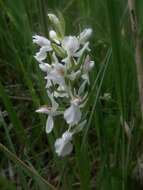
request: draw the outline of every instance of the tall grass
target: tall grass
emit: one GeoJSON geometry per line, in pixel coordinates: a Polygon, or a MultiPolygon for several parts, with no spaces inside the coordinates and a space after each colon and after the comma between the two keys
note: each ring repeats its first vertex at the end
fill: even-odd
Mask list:
{"type": "MultiPolygon", "coordinates": [[[[56,189],[69,190],[76,189],[89,190],[93,189],[106,190],[111,190],[142,189],[143,187],[141,166],[142,162],[142,124],[138,93],[136,68],[134,58],[135,50],[128,9],[127,1],[123,0],[72,0],[68,1],[64,0],[27,0],[23,1],[13,0],[0,1],[0,140],[0,189],[7,189],[7,190],[20,188],[25,190],[30,189],[35,190],[56,189]],[[33,57],[35,51],[32,41],[32,35],[38,33],[47,36],[49,27],[47,12],[59,12],[63,14],[66,22],[66,34],[76,34],[84,28],[89,26],[93,28],[94,32],[91,40],[91,56],[95,62],[95,67],[92,73],[90,95],[86,112],[88,121],[84,131],[80,135],[76,135],[74,141],[75,149],[71,155],[65,158],[59,158],[54,152],[53,143],[58,134],[59,129],[62,125],[61,121],[57,121],[55,129],[53,133],[47,136],[44,129],[45,118],[36,114],[35,111],[39,105],[48,103],[42,74],[36,62],[33,57]],[[111,98],[107,100],[103,98],[105,93],[110,93],[111,98]]],[[[143,6],[142,0],[136,1],[136,13],[137,13],[140,36],[143,36],[143,14],[142,10],[143,6]]]]}

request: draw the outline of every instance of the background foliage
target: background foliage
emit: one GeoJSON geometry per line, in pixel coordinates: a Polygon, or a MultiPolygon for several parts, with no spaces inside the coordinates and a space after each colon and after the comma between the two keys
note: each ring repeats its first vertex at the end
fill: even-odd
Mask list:
{"type": "MultiPolygon", "coordinates": [[[[139,101],[138,96],[137,77],[134,56],[134,42],[131,30],[127,1],[123,0],[54,0],[27,0],[23,1],[15,0],[1,0],[0,3],[0,143],[0,181],[0,189],[5,190],[21,189],[25,190],[29,189],[34,190],[54,189],[53,185],[58,189],[66,190],[79,189],[85,190],[94,189],[106,190],[131,189],[142,189],[143,180],[142,179],[143,174],[142,135],[143,135],[139,101]],[[88,123],[84,131],[74,139],[75,149],[71,156],[62,159],[57,157],[53,150],[53,141],[59,134],[59,130],[62,126],[61,121],[57,121],[56,127],[53,133],[47,136],[44,130],[45,118],[34,111],[39,105],[47,103],[47,97],[44,86],[43,75],[39,69],[37,63],[34,59],[35,48],[32,43],[32,35],[36,33],[48,36],[49,24],[47,12],[62,13],[66,22],[66,33],[76,35],[86,27],[92,27],[94,32],[91,40],[92,52],[92,57],[95,62],[95,67],[91,77],[91,83],[90,110],[86,110],[87,112],[88,123]],[[111,99],[107,100],[103,98],[105,93],[111,93],[111,99]]],[[[136,1],[136,10],[139,22],[140,35],[143,36],[143,0],[136,1]]]]}

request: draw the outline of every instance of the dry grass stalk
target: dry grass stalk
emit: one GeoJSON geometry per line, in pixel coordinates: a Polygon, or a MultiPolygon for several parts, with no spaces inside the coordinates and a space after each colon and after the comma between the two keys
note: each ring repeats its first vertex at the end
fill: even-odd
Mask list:
{"type": "Polygon", "coordinates": [[[139,34],[139,28],[137,20],[137,18],[135,10],[135,1],[133,0],[128,0],[128,5],[130,14],[130,18],[131,22],[132,32],[134,36],[135,54],[135,58],[137,73],[138,87],[139,91],[140,107],[141,105],[142,118],[143,120],[143,68],[142,57],[142,53],[141,49],[142,51],[141,40],[139,34]]]}

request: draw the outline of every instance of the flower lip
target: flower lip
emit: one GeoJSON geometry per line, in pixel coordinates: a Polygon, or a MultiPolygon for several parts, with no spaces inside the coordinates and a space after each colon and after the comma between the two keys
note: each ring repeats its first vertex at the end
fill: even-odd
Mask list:
{"type": "Polygon", "coordinates": [[[73,148],[73,145],[71,143],[73,133],[72,133],[68,131],[67,131],[63,133],[62,137],[57,139],[55,143],[55,145],[56,153],[59,155],[57,156],[62,156],[62,157],[70,154],[73,148]]]}
{"type": "Polygon", "coordinates": [[[77,125],[75,124],[79,124],[78,123],[81,119],[82,114],[81,112],[78,103],[79,105],[79,101],[78,99],[74,99],[76,100],[72,101],[70,107],[67,108],[64,113],[64,118],[68,124],[70,124],[72,126],[77,125]]]}

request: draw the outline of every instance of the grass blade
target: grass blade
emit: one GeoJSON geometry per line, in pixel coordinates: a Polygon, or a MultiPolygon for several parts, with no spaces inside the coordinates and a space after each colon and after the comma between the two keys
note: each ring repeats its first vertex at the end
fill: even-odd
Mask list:
{"type": "Polygon", "coordinates": [[[32,179],[36,179],[45,185],[46,185],[46,187],[50,190],[56,190],[56,188],[47,181],[42,177],[41,177],[35,169],[31,168],[27,165],[21,160],[13,153],[7,149],[4,145],[0,143],[0,150],[5,153],[8,157],[10,159],[20,166],[32,179]]]}

